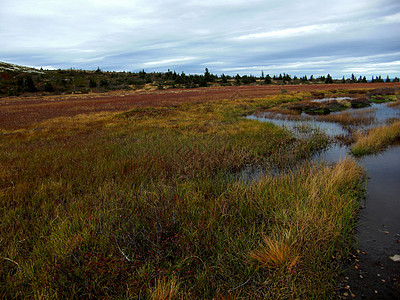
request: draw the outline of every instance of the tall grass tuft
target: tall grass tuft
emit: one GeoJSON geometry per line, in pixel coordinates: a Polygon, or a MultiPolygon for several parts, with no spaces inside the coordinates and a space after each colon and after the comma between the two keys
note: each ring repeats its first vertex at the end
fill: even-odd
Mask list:
{"type": "Polygon", "coordinates": [[[384,149],[391,144],[399,140],[400,136],[400,119],[391,124],[386,126],[377,127],[372,129],[366,134],[359,133],[356,137],[356,141],[351,149],[352,153],[356,156],[360,156],[378,152],[384,149]]]}
{"type": "Polygon", "coordinates": [[[288,270],[290,270],[298,264],[300,260],[300,257],[297,252],[294,246],[295,241],[292,240],[291,233],[290,231],[284,231],[274,235],[273,237],[269,236],[264,236],[263,243],[259,245],[259,248],[251,252],[250,255],[251,259],[259,263],[262,267],[267,268],[285,268],[288,270]]]}
{"type": "Polygon", "coordinates": [[[151,294],[150,298],[153,300],[168,300],[179,299],[179,281],[175,278],[165,279],[167,278],[163,278],[157,280],[155,285],[151,292],[151,294]]]}

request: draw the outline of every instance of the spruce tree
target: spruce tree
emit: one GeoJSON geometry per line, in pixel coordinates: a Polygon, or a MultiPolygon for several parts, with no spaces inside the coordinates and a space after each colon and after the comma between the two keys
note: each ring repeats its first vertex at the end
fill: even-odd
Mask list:
{"type": "Polygon", "coordinates": [[[227,83],[227,78],[224,73],[223,75],[222,73],[221,78],[221,82],[223,83],[227,83]]]}
{"type": "Polygon", "coordinates": [[[204,78],[206,82],[211,82],[212,80],[213,82],[212,77],[208,69],[209,68],[205,68],[204,78]]]}
{"type": "Polygon", "coordinates": [[[235,83],[236,85],[240,85],[241,84],[240,80],[241,82],[241,77],[238,73],[235,77],[235,83]]]}
{"type": "Polygon", "coordinates": [[[330,74],[328,74],[325,80],[325,83],[328,84],[332,84],[333,82],[333,80],[330,74]]]}

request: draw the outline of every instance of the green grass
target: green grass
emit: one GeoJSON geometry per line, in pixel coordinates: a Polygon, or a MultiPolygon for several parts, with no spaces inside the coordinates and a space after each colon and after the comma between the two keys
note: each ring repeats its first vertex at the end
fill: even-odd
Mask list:
{"type": "Polygon", "coordinates": [[[378,96],[370,96],[370,101],[374,103],[382,103],[395,101],[399,100],[399,96],[397,95],[380,95],[378,96]]]}
{"type": "MultiPolygon", "coordinates": [[[[296,139],[288,132],[271,124],[244,119],[240,116],[267,104],[268,99],[246,101],[242,99],[203,104],[189,104],[177,108],[139,109],[120,114],[103,114],[51,120],[37,126],[37,130],[16,131],[0,137],[0,296],[6,298],[136,298],[159,299],[165,297],[182,299],[199,298],[314,298],[333,297],[336,277],[340,269],[340,258],[346,255],[350,248],[353,226],[363,188],[363,172],[352,160],[345,160],[332,167],[298,163],[326,145],[328,141],[323,135],[315,135],[307,139],[296,139]],[[249,165],[263,167],[267,173],[256,181],[238,180],[238,174],[249,165]],[[277,168],[282,170],[292,167],[278,177],[273,175],[277,168]]],[[[275,104],[285,100],[270,98],[275,104]]]]}

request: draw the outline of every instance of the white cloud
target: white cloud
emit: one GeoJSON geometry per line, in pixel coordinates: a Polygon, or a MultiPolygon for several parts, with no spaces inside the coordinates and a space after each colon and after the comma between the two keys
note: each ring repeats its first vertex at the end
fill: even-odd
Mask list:
{"type": "Polygon", "coordinates": [[[330,57],[317,57],[310,59],[305,59],[294,62],[284,62],[266,65],[258,65],[238,67],[226,68],[221,69],[222,72],[234,73],[239,72],[251,73],[263,71],[266,73],[274,74],[286,72],[287,73],[301,75],[301,72],[317,75],[325,75],[328,73],[334,74],[338,77],[348,74],[354,73],[359,75],[366,74],[397,74],[397,77],[400,69],[400,60],[397,60],[400,56],[399,52],[371,56],[357,57],[344,57],[340,58],[330,57]],[[376,62],[381,59],[386,59],[386,62],[376,62]],[[352,65],[352,67],[347,66],[352,65]]]}
{"type": "Polygon", "coordinates": [[[292,70],[301,74],[306,71],[341,72],[350,68],[362,68],[361,64],[383,63],[400,59],[400,55],[396,54],[400,48],[400,33],[396,26],[400,21],[400,2],[393,0],[338,0],[327,5],[325,1],[315,0],[302,1],[292,0],[283,1],[259,0],[190,0],[186,1],[170,0],[155,0],[151,1],[137,0],[67,0],[19,0],[15,1],[3,1],[0,14],[0,59],[24,65],[85,68],[91,69],[105,66],[109,69],[152,70],[163,70],[176,67],[185,72],[203,73],[205,67],[210,67],[210,72],[257,72],[268,69],[278,73],[292,70]],[[392,53],[390,59],[386,53],[392,53]]]}
{"type": "Polygon", "coordinates": [[[400,69],[400,60],[396,61],[394,61],[382,63],[371,63],[363,64],[362,66],[346,68],[342,71],[346,73],[377,74],[384,74],[393,73],[398,74],[400,69]]]}
{"type": "Polygon", "coordinates": [[[396,23],[400,23],[400,13],[396,13],[396,14],[391,15],[380,18],[379,21],[381,21],[383,23],[389,24],[396,23]]]}
{"type": "Polygon", "coordinates": [[[226,62],[220,61],[209,61],[211,62],[206,62],[200,64],[203,66],[222,66],[226,64],[226,62]]]}
{"type": "Polygon", "coordinates": [[[270,31],[255,33],[243,35],[233,38],[235,40],[247,40],[251,39],[270,38],[285,38],[297,36],[307,35],[319,33],[328,33],[333,32],[339,29],[343,25],[331,23],[333,24],[309,25],[300,27],[296,27],[281,29],[270,31]]]}
{"type": "Polygon", "coordinates": [[[43,66],[40,68],[43,68],[45,70],[57,70],[57,68],[55,68],[52,66],[43,66]]]}
{"type": "Polygon", "coordinates": [[[167,66],[173,64],[185,62],[190,61],[195,59],[195,57],[184,57],[180,58],[177,58],[165,59],[157,61],[154,61],[143,63],[143,66],[148,66],[146,67],[155,66],[167,66]]]}

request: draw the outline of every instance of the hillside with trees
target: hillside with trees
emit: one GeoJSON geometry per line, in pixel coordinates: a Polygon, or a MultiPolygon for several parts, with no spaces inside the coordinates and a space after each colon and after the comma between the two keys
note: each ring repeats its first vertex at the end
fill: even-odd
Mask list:
{"type": "MultiPolygon", "coordinates": [[[[0,97],[36,94],[82,94],[95,92],[99,93],[115,90],[137,90],[142,89],[149,90],[177,88],[193,88],[213,86],[254,85],[261,85],[272,84],[279,85],[347,83],[367,83],[368,81],[365,76],[361,76],[357,79],[354,74],[349,78],[333,79],[331,75],[315,77],[312,75],[299,77],[290,75],[285,73],[277,75],[264,74],[263,70],[260,77],[252,75],[240,75],[232,76],[223,74],[219,75],[213,74],[206,68],[204,74],[187,74],[169,70],[165,72],[147,72],[143,70],[139,72],[117,72],[103,71],[99,68],[95,70],[79,70],[71,69],[45,70],[19,66],[0,62],[0,97]]],[[[379,76],[370,78],[369,82],[398,82],[399,78],[390,79],[388,75],[385,81],[379,76]]]]}

